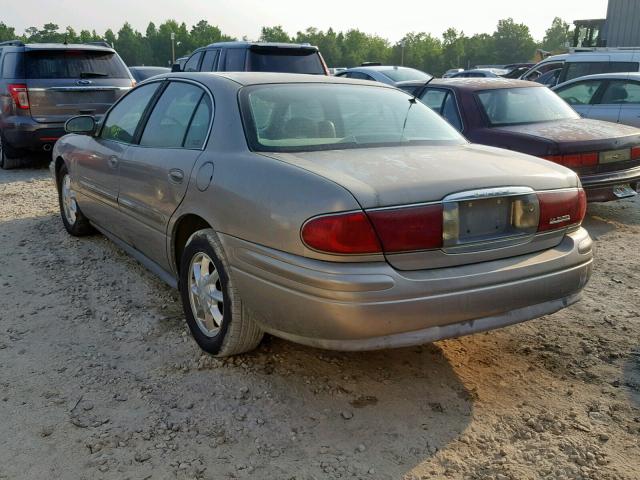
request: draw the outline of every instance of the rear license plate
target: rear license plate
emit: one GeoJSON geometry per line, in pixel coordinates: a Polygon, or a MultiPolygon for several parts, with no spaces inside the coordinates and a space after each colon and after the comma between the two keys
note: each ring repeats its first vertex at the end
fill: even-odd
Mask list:
{"type": "Polygon", "coordinates": [[[613,187],[613,191],[614,195],[618,198],[624,198],[631,197],[637,195],[637,192],[628,184],[620,184],[622,185],[617,185],[613,187]]]}
{"type": "Polygon", "coordinates": [[[599,157],[599,163],[604,164],[630,160],[631,156],[631,152],[630,149],[621,149],[619,150],[614,150],[610,151],[600,152],[599,157]]]}

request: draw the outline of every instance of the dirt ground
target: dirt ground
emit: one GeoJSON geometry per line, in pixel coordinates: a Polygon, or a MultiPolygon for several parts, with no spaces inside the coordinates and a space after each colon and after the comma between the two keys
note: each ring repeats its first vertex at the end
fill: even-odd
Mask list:
{"type": "Polygon", "coordinates": [[[268,337],[255,353],[220,361],[202,354],[188,333],[177,294],[100,235],[79,239],[67,236],[59,219],[56,194],[45,167],[0,172],[0,479],[301,479],[353,478],[372,479],[640,479],[640,200],[591,205],[586,226],[596,240],[596,270],[581,302],[562,312],[510,328],[419,347],[366,353],[341,353],[316,350],[268,337]]]}

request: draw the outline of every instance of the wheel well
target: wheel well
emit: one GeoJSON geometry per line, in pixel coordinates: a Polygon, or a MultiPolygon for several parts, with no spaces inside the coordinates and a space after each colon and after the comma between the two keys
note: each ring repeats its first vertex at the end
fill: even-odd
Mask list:
{"type": "Polygon", "coordinates": [[[181,218],[178,222],[174,230],[173,250],[176,269],[179,273],[180,267],[180,262],[183,251],[187,241],[191,236],[194,233],[199,230],[211,228],[208,222],[199,216],[192,214],[188,214],[181,218]]]}

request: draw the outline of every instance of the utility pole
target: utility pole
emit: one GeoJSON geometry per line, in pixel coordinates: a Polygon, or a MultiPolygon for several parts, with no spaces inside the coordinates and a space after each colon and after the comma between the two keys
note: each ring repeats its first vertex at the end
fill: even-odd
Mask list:
{"type": "Polygon", "coordinates": [[[404,52],[406,40],[403,38],[400,43],[401,47],[401,66],[405,65],[404,64],[404,52]]]}
{"type": "Polygon", "coordinates": [[[172,64],[176,63],[175,62],[175,33],[173,32],[171,32],[170,36],[171,40],[172,52],[172,64]]]}

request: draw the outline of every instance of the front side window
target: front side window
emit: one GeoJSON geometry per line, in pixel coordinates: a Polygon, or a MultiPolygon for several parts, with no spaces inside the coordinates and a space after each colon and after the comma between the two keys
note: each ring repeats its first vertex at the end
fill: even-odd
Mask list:
{"type": "Polygon", "coordinates": [[[137,127],[149,103],[160,84],[160,81],[148,84],[142,85],[134,89],[119,102],[112,109],[108,114],[101,131],[101,138],[108,140],[113,140],[125,143],[133,143],[137,127]]]}
{"type": "Polygon", "coordinates": [[[247,139],[252,148],[259,151],[307,151],[415,144],[436,145],[457,145],[466,143],[463,137],[437,114],[420,102],[416,102],[399,90],[361,85],[323,84],[315,85],[288,84],[284,85],[264,85],[244,88],[241,92],[241,106],[245,120],[247,139]]]}
{"type": "Polygon", "coordinates": [[[604,104],[640,104],[640,83],[621,80],[610,81],[599,103],[604,104]]]}
{"type": "Polygon", "coordinates": [[[215,71],[216,61],[220,50],[208,50],[205,52],[203,60],[200,69],[200,71],[206,72],[210,72],[215,71]]]}
{"type": "Polygon", "coordinates": [[[556,90],[557,94],[570,105],[589,105],[591,102],[594,96],[602,84],[602,80],[590,80],[588,81],[578,82],[556,90]]]}
{"type": "Polygon", "coordinates": [[[565,102],[553,92],[545,87],[526,87],[522,88],[514,88],[494,89],[478,92],[477,96],[490,126],[497,126],[544,122],[567,119],[576,119],[580,116],[565,102]]]}
{"type": "Polygon", "coordinates": [[[202,52],[197,52],[188,59],[185,65],[183,70],[186,72],[194,72],[198,71],[198,67],[201,56],[202,56],[202,52]]]}
{"type": "Polygon", "coordinates": [[[145,127],[140,142],[140,146],[164,148],[179,148],[183,146],[186,134],[195,111],[205,93],[202,89],[192,84],[180,82],[171,82],[161,95],[153,110],[145,127]]]}

